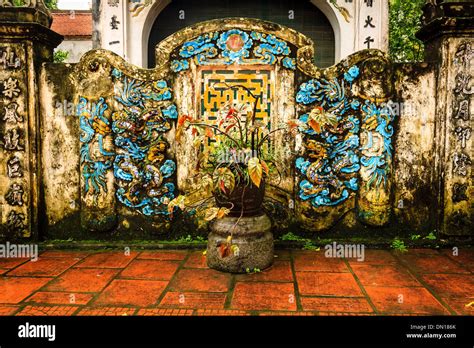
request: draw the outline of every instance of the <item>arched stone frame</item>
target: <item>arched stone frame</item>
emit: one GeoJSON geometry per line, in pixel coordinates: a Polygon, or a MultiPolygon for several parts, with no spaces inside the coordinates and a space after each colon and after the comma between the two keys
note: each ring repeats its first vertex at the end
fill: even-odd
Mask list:
{"type": "MultiPolygon", "coordinates": [[[[294,56],[304,47],[311,48],[309,61],[312,62],[314,54],[312,40],[292,29],[273,23],[259,20],[243,18],[228,18],[224,20],[210,20],[185,28],[161,42],[155,49],[156,61],[163,63],[154,69],[168,69],[170,65],[169,57],[172,51],[202,34],[220,31],[238,29],[248,32],[270,33],[278,39],[295,46],[294,56]]],[[[271,123],[276,124],[289,121],[296,117],[295,100],[294,92],[296,87],[295,82],[296,67],[292,70],[283,68],[277,64],[265,65],[261,64],[262,68],[270,67],[274,80],[274,85],[279,87],[279,92],[288,98],[275,98],[272,103],[271,110],[271,123]]],[[[198,68],[191,62],[189,70],[193,70],[191,74],[174,73],[175,99],[181,115],[200,116],[198,109],[197,97],[192,87],[199,78],[197,72],[198,68]]],[[[274,184],[274,189],[267,189],[267,194],[274,199],[279,199],[286,207],[293,198],[294,185],[293,170],[288,170],[287,174],[283,175],[278,187],[274,184]]],[[[276,145],[284,149],[283,163],[282,168],[292,167],[292,159],[291,155],[295,143],[285,142],[283,138],[278,137],[274,140],[276,145]]],[[[177,176],[178,185],[180,189],[187,189],[185,179],[191,175],[189,168],[195,167],[195,159],[189,158],[186,166],[178,165],[177,176]]],[[[192,139],[188,137],[181,143],[176,143],[176,154],[178,158],[184,158],[193,147],[192,139]]],[[[267,187],[275,183],[270,182],[267,187]]]]}
{"type": "Polygon", "coordinates": [[[325,0],[310,0],[314,5],[321,10],[329,21],[333,29],[334,34],[335,38],[335,62],[337,62],[346,56],[353,52],[353,38],[354,34],[353,29],[353,25],[345,21],[340,12],[339,12],[325,0]]]}
{"type": "MultiPolygon", "coordinates": [[[[129,45],[127,55],[131,63],[143,67],[147,66],[148,60],[147,52],[148,42],[152,26],[159,15],[172,0],[157,0],[150,6],[146,8],[136,17],[140,25],[135,24],[129,25],[130,31],[128,38],[131,40],[140,36],[140,40],[136,40],[141,46],[133,46],[129,45]]],[[[312,0],[311,2],[326,16],[330,23],[334,32],[335,38],[335,62],[355,51],[354,50],[354,26],[353,22],[347,23],[339,12],[332,7],[326,0],[312,0]]],[[[129,18],[129,21],[134,21],[133,19],[129,18]]]]}
{"type": "Polygon", "coordinates": [[[150,6],[143,11],[139,16],[143,16],[144,18],[142,27],[138,26],[133,27],[130,37],[140,37],[141,48],[137,49],[133,52],[129,52],[133,56],[135,60],[131,60],[134,64],[140,66],[144,67],[148,66],[148,42],[152,26],[159,15],[173,0],[157,0],[150,6]]]}

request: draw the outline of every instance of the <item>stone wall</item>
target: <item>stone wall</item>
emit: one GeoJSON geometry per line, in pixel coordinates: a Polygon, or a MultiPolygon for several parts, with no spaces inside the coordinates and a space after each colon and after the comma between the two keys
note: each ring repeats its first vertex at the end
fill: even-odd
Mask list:
{"type": "MultiPolygon", "coordinates": [[[[257,21],[240,20],[230,21],[218,20],[189,28],[164,41],[157,49],[157,60],[163,63],[152,71],[132,67],[117,56],[106,51],[91,51],[76,66],[59,71],[53,64],[44,65],[41,75],[48,103],[44,103],[45,138],[44,143],[44,170],[50,174],[45,187],[48,225],[60,227],[51,229],[61,235],[61,221],[73,222],[75,226],[67,231],[77,230],[77,213],[81,222],[80,235],[116,231],[124,236],[145,237],[175,233],[174,222],[168,219],[163,197],[173,198],[179,191],[186,191],[196,163],[191,136],[176,141],[174,133],[177,116],[186,114],[212,118],[212,113],[203,106],[208,87],[206,79],[231,83],[235,79],[253,84],[258,81],[255,91],[266,92],[269,87],[273,93],[266,102],[269,110],[260,117],[268,117],[274,126],[295,119],[300,121],[300,134],[292,139],[275,138],[275,143],[282,151],[282,179],[268,185],[266,206],[275,223],[282,231],[291,226],[313,232],[335,228],[356,230],[361,223],[377,226],[387,226],[391,213],[392,152],[391,145],[395,116],[383,105],[390,100],[392,89],[392,67],[383,53],[373,50],[353,55],[332,68],[321,70],[311,64],[312,43],[302,35],[273,24],[257,21]],[[267,56],[246,58],[236,55],[227,69],[225,48],[217,55],[204,53],[197,60],[182,47],[194,47],[193,52],[200,52],[203,36],[216,47],[231,35],[240,35],[244,40],[253,40],[255,46],[247,47],[250,51],[270,41],[275,47],[267,56]],[[137,140],[145,149],[143,155],[149,156],[153,150],[160,152],[160,159],[145,168],[139,160],[134,160],[130,140],[135,136],[119,126],[137,127],[135,115],[150,117],[163,128],[154,140],[137,140]],[[161,181],[155,189],[169,191],[153,197],[143,191],[151,184],[146,178],[152,169],[160,171],[163,178],[168,165],[172,173],[167,180],[161,181]],[[323,136],[316,133],[310,126],[309,115],[320,109],[335,119],[335,124],[321,124],[323,136]],[[72,158],[74,150],[81,153],[80,185],[77,185],[78,157],[72,158]],[[54,132],[48,130],[60,129],[64,140],[52,139],[54,132]],[[155,149],[151,143],[162,138],[161,150],[155,149]],[[74,116],[66,114],[68,105],[77,111],[74,116]],[[57,161],[62,156],[71,156],[69,162],[57,161]],[[137,196],[130,200],[130,190],[138,190],[137,196]],[[228,78],[212,66],[230,73],[228,78]],[[76,186],[80,187],[80,201],[78,205],[76,186]],[[73,85],[73,94],[63,84],[73,85]],[[60,202],[49,193],[62,196],[60,202]],[[145,114],[150,110],[157,110],[158,114],[145,114]],[[269,73],[259,75],[263,68],[269,73]],[[62,210],[63,218],[57,217],[62,210]]],[[[225,102],[212,90],[213,99],[210,104],[225,102]]],[[[191,221],[178,229],[195,230],[191,221]]]]}
{"type": "Polygon", "coordinates": [[[75,92],[74,81],[70,78],[75,66],[68,64],[45,63],[41,68],[39,76],[39,88],[42,101],[40,113],[42,128],[42,135],[41,140],[43,157],[42,162],[43,204],[41,208],[44,224],[48,229],[47,235],[51,237],[55,236],[65,239],[69,232],[77,234],[81,231],[79,215],[81,205],[80,192],[80,159],[79,155],[80,145],[79,138],[80,130],[73,99],[75,92]]]}
{"type": "Polygon", "coordinates": [[[437,225],[437,216],[439,189],[438,174],[435,161],[436,147],[436,107],[436,78],[434,66],[424,63],[419,64],[398,64],[395,71],[397,96],[395,100],[395,106],[400,114],[397,125],[394,146],[395,150],[394,163],[394,199],[393,203],[396,221],[403,226],[407,226],[415,232],[433,231],[437,225]]]}
{"type": "MultiPolygon", "coordinates": [[[[0,126],[2,137],[0,180],[2,238],[94,239],[174,239],[183,235],[207,235],[207,226],[198,227],[192,215],[177,213],[170,217],[168,202],[191,185],[197,157],[190,131],[176,138],[177,117],[181,115],[190,115],[207,123],[215,122],[215,112],[229,97],[219,84],[243,84],[261,96],[258,117],[270,121],[272,127],[292,120],[299,124],[296,135],[275,137],[273,144],[280,152],[281,179],[268,182],[264,207],[273,221],[275,233],[298,232],[319,236],[334,234],[345,237],[405,236],[437,230],[444,235],[472,235],[472,195],[470,119],[472,108],[472,39],[461,37],[440,39],[438,60],[416,64],[393,64],[382,51],[364,50],[351,55],[330,68],[320,69],[312,64],[313,43],[302,34],[275,24],[257,20],[234,19],[211,21],[186,28],[160,43],[156,50],[157,67],[149,70],[134,66],[110,51],[94,50],[87,53],[78,64],[55,64],[50,62],[53,46],[60,43],[43,22],[44,32],[52,38],[46,46],[20,35],[13,41],[4,32],[0,38],[0,52],[5,52],[0,74],[4,103],[0,126]],[[18,64],[30,66],[23,77],[18,64]],[[13,79],[21,81],[16,92],[13,79]],[[23,176],[17,173],[23,165],[23,176]]],[[[13,26],[29,27],[24,18],[13,26]]]]}

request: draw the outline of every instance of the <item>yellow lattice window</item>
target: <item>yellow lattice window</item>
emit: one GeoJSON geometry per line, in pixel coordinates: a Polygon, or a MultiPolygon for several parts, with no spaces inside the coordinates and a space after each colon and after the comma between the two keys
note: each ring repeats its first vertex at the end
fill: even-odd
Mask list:
{"type": "Polygon", "coordinates": [[[198,97],[199,101],[200,115],[203,120],[212,123],[217,119],[218,112],[221,107],[228,102],[247,103],[254,104],[254,98],[243,89],[230,89],[226,86],[242,85],[250,89],[255,96],[260,96],[256,111],[256,119],[265,122],[270,121],[271,111],[271,103],[273,96],[273,72],[272,67],[238,66],[213,66],[200,69],[200,93],[198,97]]]}

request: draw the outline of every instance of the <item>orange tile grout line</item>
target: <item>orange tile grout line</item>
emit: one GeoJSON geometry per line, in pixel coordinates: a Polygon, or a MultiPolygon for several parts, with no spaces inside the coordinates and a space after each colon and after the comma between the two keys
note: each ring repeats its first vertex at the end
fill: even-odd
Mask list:
{"type": "Polygon", "coordinates": [[[419,274],[407,263],[403,262],[396,253],[392,253],[392,254],[397,260],[400,265],[405,268],[414,276],[417,281],[419,281],[426,290],[444,307],[449,311],[451,315],[459,315],[433,290],[429,284],[425,282],[419,274]]]}

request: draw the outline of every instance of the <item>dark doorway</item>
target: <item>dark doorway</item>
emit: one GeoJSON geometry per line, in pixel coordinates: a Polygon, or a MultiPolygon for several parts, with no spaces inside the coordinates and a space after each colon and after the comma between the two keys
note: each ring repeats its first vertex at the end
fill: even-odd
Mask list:
{"type": "Polygon", "coordinates": [[[291,28],[306,35],[314,41],[316,46],[315,59],[316,66],[325,67],[334,64],[335,54],[335,42],[333,29],[325,15],[310,1],[285,0],[174,0],[160,13],[152,27],[148,43],[148,67],[153,68],[155,64],[155,47],[162,40],[183,28],[207,20],[229,17],[242,17],[255,18],[274,22],[291,28]],[[184,19],[179,19],[180,11],[184,11],[184,19]],[[290,11],[294,11],[294,19],[289,19],[290,11]]]}

